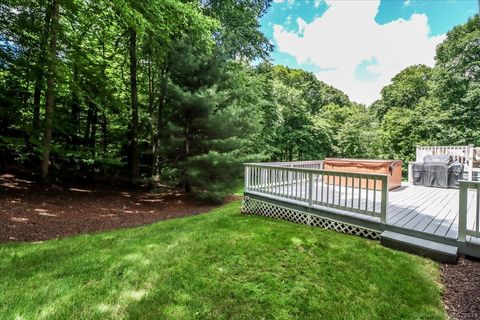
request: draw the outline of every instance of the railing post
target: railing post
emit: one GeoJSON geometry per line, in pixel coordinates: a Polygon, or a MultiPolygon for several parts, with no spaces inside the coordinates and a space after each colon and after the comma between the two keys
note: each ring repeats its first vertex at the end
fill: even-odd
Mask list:
{"type": "Polygon", "coordinates": [[[468,147],[468,181],[472,181],[473,179],[473,170],[474,152],[474,148],[473,150],[474,145],[472,144],[471,143],[468,147]]]}
{"type": "Polygon", "coordinates": [[[413,166],[412,162],[409,161],[408,164],[408,183],[413,184],[413,166]]]}
{"type": "Polygon", "coordinates": [[[388,176],[382,176],[381,198],[381,206],[380,219],[382,223],[386,224],[387,218],[388,198],[388,176]]]}
{"type": "Polygon", "coordinates": [[[244,192],[248,191],[249,183],[249,169],[248,165],[245,165],[244,168],[244,192]]]}
{"type": "Polygon", "coordinates": [[[467,219],[467,215],[468,183],[465,181],[460,181],[459,184],[459,208],[458,237],[458,241],[465,242],[466,240],[467,219]]]}
{"type": "Polygon", "coordinates": [[[308,203],[309,207],[312,207],[313,205],[313,173],[311,172],[309,172],[308,175],[309,186],[308,191],[308,203]]]}

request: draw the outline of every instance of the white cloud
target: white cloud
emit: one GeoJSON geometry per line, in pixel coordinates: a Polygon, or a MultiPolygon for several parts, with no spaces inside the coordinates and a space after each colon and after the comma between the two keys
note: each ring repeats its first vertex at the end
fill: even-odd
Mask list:
{"type": "Polygon", "coordinates": [[[323,0],[314,0],[314,7],[317,8],[319,7],[323,0]]]}
{"type": "Polygon", "coordinates": [[[302,18],[298,17],[296,21],[297,21],[298,28],[298,32],[299,34],[303,34],[304,31],[306,26],[307,26],[307,24],[302,18]]]}
{"type": "Polygon", "coordinates": [[[298,63],[312,63],[323,69],[328,69],[317,74],[319,79],[344,91],[355,101],[368,104],[379,98],[381,88],[389,83],[391,78],[403,69],[411,65],[420,64],[433,65],[436,46],[444,39],[445,35],[429,37],[430,30],[427,16],[423,14],[414,14],[408,20],[400,19],[381,25],[375,22],[380,0],[361,1],[351,0],[345,1],[325,0],[329,7],[325,13],[308,24],[301,18],[297,19],[298,31],[287,31],[280,25],[273,25],[274,31],[273,35],[279,51],[291,54],[297,59],[298,63]],[[356,78],[355,71],[363,60],[373,60],[377,62],[366,67],[367,72],[375,74],[375,78],[366,80],[356,78]]]}
{"type": "Polygon", "coordinates": [[[412,1],[413,0],[404,0],[403,3],[404,7],[407,7],[411,5],[412,1]]]}

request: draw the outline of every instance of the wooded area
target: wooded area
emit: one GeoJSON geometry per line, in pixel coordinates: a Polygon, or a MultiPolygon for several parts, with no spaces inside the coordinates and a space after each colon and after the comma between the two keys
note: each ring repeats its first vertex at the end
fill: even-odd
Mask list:
{"type": "Polygon", "coordinates": [[[110,182],[128,182],[135,185],[160,183],[179,187],[201,199],[217,201],[230,193],[242,175],[241,163],[245,161],[322,159],[326,156],[414,159],[417,144],[480,144],[480,19],[478,15],[449,32],[447,38],[437,49],[435,67],[411,66],[394,77],[391,84],[383,88],[381,98],[370,106],[354,103],[342,92],[318,80],[313,73],[272,65],[268,59],[273,46],[260,30],[259,19],[268,9],[270,1],[203,0],[199,1],[155,0],[141,1],[119,0],[109,1],[55,0],[5,0],[0,5],[0,150],[2,171],[34,173],[44,180],[106,180],[110,182]]]}

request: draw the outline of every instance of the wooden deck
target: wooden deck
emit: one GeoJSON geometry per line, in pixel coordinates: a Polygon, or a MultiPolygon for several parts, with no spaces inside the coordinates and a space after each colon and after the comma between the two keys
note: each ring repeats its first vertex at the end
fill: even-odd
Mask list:
{"type": "Polygon", "coordinates": [[[407,250],[414,249],[421,254],[428,254],[444,261],[456,261],[457,252],[480,257],[480,229],[476,222],[480,220],[480,182],[460,182],[460,189],[437,188],[420,186],[404,183],[398,188],[388,191],[388,175],[330,171],[317,169],[318,163],[313,161],[296,164],[247,164],[245,174],[245,193],[247,200],[257,204],[246,205],[249,212],[330,228],[338,231],[380,239],[385,245],[402,248],[407,250]]]}
{"type": "MultiPolygon", "coordinates": [[[[411,230],[453,239],[458,239],[459,189],[448,189],[417,186],[404,183],[401,187],[390,191],[388,201],[386,224],[400,228],[411,230]]],[[[360,189],[351,187],[339,188],[326,185],[316,181],[313,193],[314,203],[321,199],[330,205],[315,204],[316,208],[328,210],[334,204],[341,204],[345,201],[352,202],[357,209],[364,209],[375,212],[379,212],[381,199],[380,191],[369,190],[370,200],[358,197],[360,189]]],[[[305,183],[295,183],[289,186],[280,186],[265,188],[261,190],[274,196],[281,193],[285,197],[293,200],[304,198],[308,191],[305,183]],[[285,189],[282,193],[280,189],[285,189]]],[[[475,192],[469,191],[468,219],[474,228],[475,214],[475,206],[471,205],[475,202],[475,192]]],[[[362,219],[368,218],[362,214],[357,215],[362,219]]],[[[348,216],[353,214],[349,211],[348,216]]]]}

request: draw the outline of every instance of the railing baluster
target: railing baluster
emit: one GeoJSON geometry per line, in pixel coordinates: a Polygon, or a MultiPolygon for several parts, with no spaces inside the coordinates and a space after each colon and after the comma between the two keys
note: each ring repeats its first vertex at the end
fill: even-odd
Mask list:
{"type": "Polygon", "coordinates": [[[293,200],[294,196],[294,173],[290,171],[290,185],[291,197],[293,200]]]}
{"type": "Polygon", "coordinates": [[[352,185],[351,200],[351,208],[353,208],[354,204],[354,196],[355,184],[356,180],[355,176],[352,176],[352,185]]]}
{"type": "Polygon", "coordinates": [[[361,197],[362,183],[362,179],[363,178],[359,177],[359,186],[358,191],[359,189],[358,194],[358,211],[362,210],[361,209],[361,197]]]}
{"type": "Polygon", "coordinates": [[[309,172],[308,177],[309,184],[308,195],[308,203],[311,208],[313,205],[313,173],[311,172],[309,172]]]}
{"type": "Polygon", "coordinates": [[[308,195],[308,177],[307,173],[303,173],[304,180],[304,184],[303,184],[305,188],[303,189],[305,190],[304,193],[304,200],[307,201],[308,195]]]}
{"type": "Polygon", "coordinates": [[[335,189],[337,176],[338,175],[334,174],[333,179],[332,197],[332,202],[331,202],[334,206],[335,202],[335,189]]]}
{"type": "Polygon", "coordinates": [[[273,185],[272,191],[274,195],[277,195],[277,169],[273,169],[271,170],[272,172],[272,187],[273,185]]]}
{"type": "Polygon", "coordinates": [[[476,212],[475,225],[475,229],[476,237],[480,236],[479,230],[480,208],[480,184],[477,184],[476,195],[476,212]]]}
{"type": "Polygon", "coordinates": [[[339,206],[341,202],[341,191],[342,181],[342,177],[343,176],[339,175],[339,186],[338,190],[339,188],[338,204],[339,206]]]}
{"type": "Polygon", "coordinates": [[[325,177],[323,172],[322,171],[321,186],[321,199],[320,201],[323,205],[324,200],[323,202],[324,196],[324,185],[325,177]]]}
{"type": "Polygon", "coordinates": [[[369,189],[369,180],[367,177],[366,182],[366,194],[365,207],[365,211],[368,211],[368,205],[369,189]]]}
{"type": "Polygon", "coordinates": [[[459,184],[459,214],[458,219],[459,217],[458,232],[458,241],[464,242],[466,241],[467,225],[467,212],[468,190],[468,183],[465,181],[460,181],[459,184]]]}
{"type": "Polygon", "coordinates": [[[262,189],[265,191],[267,191],[266,187],[267,179],[268,169],[262,169],[262,181],[263,179],[261,186],[262,184],[262,189]]]}
{"type": "Polygon", "coordinates": [[[381,208],[380,219],[382,223],[386,223],[387,218],[388,198],[388,176],[382,176],[382,180],[381,203],[381,208]]]}
{"type": "Polygon", "coordinates": [[[298,172],[295,172],[295,198],[298,199],[298,172]]]}
{"type": "Polygon", "coordinates": [[[257,182],[256,183],[256,190],[259,191],[261,190],[261,168],[257,168],[256,177],[257,182]]]}
{"type": "Polygon", "coordinates": [[[280,195],[281,195],[280,188],[280,179],[279,175],[280,173],[278,169],[275,169],[275,191],[277,196],[280,195]]]}
{"type": "Polygon", "coordinates": [[[330,187],[330,174],[328,174],[327,177],[327,184],[326,189],[327,187],[326,202],[325,202],[328,206],[329,201],[330,187]]]}

